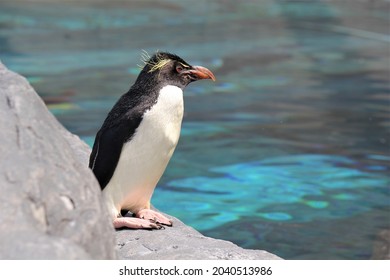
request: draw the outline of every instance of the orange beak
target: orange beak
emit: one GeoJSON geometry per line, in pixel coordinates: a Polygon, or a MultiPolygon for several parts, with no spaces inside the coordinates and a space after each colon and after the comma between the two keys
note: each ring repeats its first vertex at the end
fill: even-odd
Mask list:
{"type": "Polygon", "coordinates": [[[199,79],[210,79],[214,81],[216,81],[216,79],[213,73],[208,69],[204,67],[200,66],[192,66],[192,69],[186,71],[199,79]]]}

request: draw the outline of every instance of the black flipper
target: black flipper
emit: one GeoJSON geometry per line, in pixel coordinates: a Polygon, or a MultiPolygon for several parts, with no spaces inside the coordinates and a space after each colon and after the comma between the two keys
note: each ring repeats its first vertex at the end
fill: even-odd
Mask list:
{"type": "Polygon", "coordinates": [[[110,180],[113,174],[118,163],[123,145],[130,135],[129,130],[126,125],[117,125],[119,126],[111,127],[108,129],[102,129],[98,132],[93,148],[90,158],[89,166],[94,173],[100,185],[102,190],[103,190],[110,180]]]}

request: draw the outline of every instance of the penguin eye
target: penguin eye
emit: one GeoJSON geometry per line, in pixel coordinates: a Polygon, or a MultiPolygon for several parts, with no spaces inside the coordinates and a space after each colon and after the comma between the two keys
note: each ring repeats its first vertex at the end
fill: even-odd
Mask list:
{"type": "Polygon", "coordinates": [[[182,72],[184,68],[180,65],[177,65],[176,68],[177,73],[181,73],[182,72]]]}
{"type": "Polygon", "coordinates": [[[181,63],[180,62],[176,65],[176,69],[177,73],[180,73],[184,70],[189,68],[189,66],[181,63]]]}

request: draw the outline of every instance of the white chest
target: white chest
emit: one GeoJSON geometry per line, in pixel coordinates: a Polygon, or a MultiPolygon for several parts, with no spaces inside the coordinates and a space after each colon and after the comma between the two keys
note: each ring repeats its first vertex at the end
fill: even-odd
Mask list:
{"type": "Polygon", "coordinates": [[[153,193],[154,189],[162,175],[174,151],[179,139],[184,108],[183,99],[183,93],[181,89],[175,86],[166,86],[161,90],[156,104],[149,109],[144,115],[140,125],[130,141],[124,144],[118,164],[111,180],[104,190],[103,194],[113,212],[118,212],[122,208],[135,211],[147,207],[153,193]]]}
{"type": "MultiPolygon", "coordinates": [[[[176,146],[178,140],[180,135],[181,124],[183,116],[184,107],[183,100],[183,91],[179,88],[175,86],[165,86],[160,92],[157,102],[150,110],[146,112],[140,126],[135,135],[140,137],[140,140],[150,142],[156,142],[164,148],[168,148],[172,145],[176,146]]],[[[163,148],[158,150],[164,150],[163,148]]]]}

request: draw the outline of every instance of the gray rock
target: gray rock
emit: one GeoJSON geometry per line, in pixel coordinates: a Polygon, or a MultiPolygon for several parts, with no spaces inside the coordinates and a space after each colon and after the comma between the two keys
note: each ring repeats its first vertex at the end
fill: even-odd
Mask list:
{"type": "Polygon", "coordinates": [[[116,232],[118,250],[120,259],[171,260],[220,260],[272,260],[281,259],[280,257],[262,250],[254,250],[244,249],[236,245],[231,242],[207,237],[198,232],[194,229],[186,225],[176,218],[163,214],[173,219],[173,227],[167,227],[163,230],[130,230],[124,229],[116,232]]]}
{"type": "Polygon", "coordinates": [[[384,229],[386,230],[381,230],[377,235],[374,241],[373,246],[373,251],[371,259],[376,260],[390,260],[390,229],[384,229]]]}
{"type": "Polygon", "coordinates": [[[0,62],[0,201],[0,259],[111,259],[116,257],[114,232],[108,214],[103,205],[98,184],[92,173],[83,162],[89,151],[86,144],[66,130],[50,113],[43,102],[24,78],[8,70],[0,62]]]}

